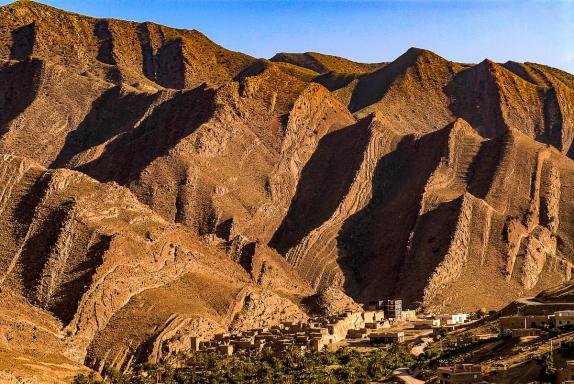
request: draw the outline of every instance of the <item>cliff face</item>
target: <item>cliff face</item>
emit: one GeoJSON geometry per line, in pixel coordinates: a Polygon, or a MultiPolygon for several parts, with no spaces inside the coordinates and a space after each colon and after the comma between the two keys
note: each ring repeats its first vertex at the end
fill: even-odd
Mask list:
{"type": "Polygon", "coordinates": [[[18,324],[41,324],[43,344],[100,369],[105,362],[121,367],[180,348],[184,336],[260,324],[261,319],[303,318],[307,314],[296,304],[303,297],[331,309],[325,298],[350,298],[362,302],[392,295],[431,309],[499,308],[519,295],[535,294],[571,277],[573,240],[571,190],[573,172],[574,76],[533,62],[496,64],[487,60],[475,65],[453,63],[429,51],[413,48],[389,64],[366,64],[315,53],[277,55],[268,62],[223,49],[196,31],[178,30],[153,24],[96,19],[64,12],[28,0],[0,7],[0,211],[0,272],[5,318],[16,308],[25,308],[18,324]]]}

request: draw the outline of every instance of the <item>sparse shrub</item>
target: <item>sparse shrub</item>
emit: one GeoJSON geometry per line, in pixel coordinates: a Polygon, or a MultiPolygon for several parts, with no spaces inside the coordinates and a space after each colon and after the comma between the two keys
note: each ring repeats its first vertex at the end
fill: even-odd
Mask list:
{"type": "Polygon", "coordinates": [[[97,384],[101,383],[100,381],[96,379],[96,376],[94,372],[90,372],[88,375],[80,374],[74,377],[72,384],[97,384]]]}
{"type": "Polygon", "coordinates": [[[516,354],[522,352],[522,346],[520,343],[518,344],[513,347],[512,347],[511,351],[516,354]]]}

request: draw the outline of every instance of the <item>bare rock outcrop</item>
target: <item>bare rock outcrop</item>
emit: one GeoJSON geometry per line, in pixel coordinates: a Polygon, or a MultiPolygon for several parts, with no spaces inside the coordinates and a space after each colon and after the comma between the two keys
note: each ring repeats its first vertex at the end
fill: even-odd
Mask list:
{"type": "Polygon", "coordinates": [[[321,290],[316,294],[308,298],[305,304],[309,306],[312,311],[323,316],[334,316],[342,313],[346,311],[360,312],[363,308],[340,289],[332,287],[328,287],[321,290]]]}
{"type": "Polygon", "coordinates": [[[345,219],[365,206],[372,192],[371,181],[378,160],[396,145],[398,136],[392,129],[386,129],[376,114],[360,121],[352,126],[336,132],[324,138],[315,156],[307,166],[308,172],[300,181],[298,193],[285,219],[272,240],[272,245],[285,252],[288,261],[298,269],[304,278],[311,282],[314,287],[334,285],[354,284],[345,280],[346,274],[341,271],[339,261],[345,259],[345,253],[338,254],[337,234],[345,219]],[[315,183],[329,174],[334,167],[345,173],[344,179],[330,179],[331,184],[315,183]],[[335,154],[343,148],[349,155],[349,159],[338,159],[335,154]],[[327,189],[331,191],[328,199],[323,197],[322,192],[327,189]],[[314,207],[314,216],[309,215],[310,206],[314,207]]]}
{"type": "Polygon", "coordinates": [[[231,329],[242,330],[278,325],[281,321],[305,321],[309,316],[293,303],[287,299],[269,291],[262,291],[260,292],[249,292],[245,295],[241,309],[235,315],[231,325],[231,329]]]}

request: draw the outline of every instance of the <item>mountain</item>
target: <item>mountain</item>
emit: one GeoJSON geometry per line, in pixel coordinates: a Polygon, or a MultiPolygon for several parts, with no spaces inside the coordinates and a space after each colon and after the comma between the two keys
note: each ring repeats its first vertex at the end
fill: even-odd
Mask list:
{"type": "Polygon", "coordinates": [[[336,307],[346,295],[360,304],[390,296],[404,298],[405,305],[435,311],[504,307],[518,296],[533,295],[572,279],[574,234],[572,222],[574,75],[536,63],[455,63],[424,49],[411,48],[391,63],[365,64],[318,53],[281,53],[266,61],[224,49],[196,31],[178,30],[154,24],[92,18],[21,0],[0,8],[0,237],[0,326],[8,330],[10,339],[0,337],[0,352],[9,351],[14,362],[36,349],[46,361],[121,369],[177,349],[184,335],[208,335],[230,328],[241,329],[305,317],[322,308],[336,307]]]}
{"type": "Polygon", "coordinates": [[[372,63],[374,64],[360,63],[356,62],[340,57],[313,52],[308,52],[304,53],[279,53],[272,57],[270,60],[274,62],[279,62],[288,63],[314,71],[319,74],[323,74],[328,72],[332,72],[350,74],[364,74],[384,65],[386,63],[372,63]]]}
{"type": "Polygon", "coordinates": [[[248,56],[222,48],[197,31],[182,30],[165,27],[152,23],[138,23],[109,19],[97,19],[62,11],[36,2],[23,0],[2,7],[0,11],[2,22],[0,29],[0,39],[3,43],[0,49],[0,57],[13,60],[26,60],[32,57],[48,60],[83,76],[100,78],[116,84],[128,84],[133,86],[178,89],[195,87],[205,82],[219,84],[229,80],[255,59],[248,56]]]}
{"type": "Polygon", "coordinates": [[[127,356],[147,356],[147,348],[154,343],[175,339],[178,332],[190,329],[207,334],[230,327],[244,328],[259,325],[255,321],[276,321],[306,316],[292,300],[301,295],[313,293],[278,255],[265,248],[238,238],[227,243],[216,238],[202,238],[186,227],[166,221],[137,200],[129,190],[116,184],[102,184],[81,173],[64,169],[48,170],[27,159],[4,155],[0,162],[2,173],[2,248],[0,286],[2,298],[2,322],[6,327],[19,326],[19,331],[2,344],[24,351],[33,348],[51,352],[56,344],[64,356],[76,362],[90,361],[93,368],[113,361],[120,368],[127,356]],[[53,333],[36,324],[46,316],[61,329],[53,333]],[[269,312],[263,319],[242,314],[245,310],[269,312]],[[18,315],[13,317],[14,306],[12,302],[18,303],[18,315]],[[169,325],[171,333],[167,337],[164,331],[169,325]]]}

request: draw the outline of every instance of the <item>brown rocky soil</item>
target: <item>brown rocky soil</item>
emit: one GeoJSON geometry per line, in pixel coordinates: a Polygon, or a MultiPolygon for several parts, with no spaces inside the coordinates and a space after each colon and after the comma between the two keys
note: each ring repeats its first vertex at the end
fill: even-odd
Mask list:
{"type": "Polygon", "coordinates": [[[310,311],[332,312],[388,296],[402,297],[408,305],[444,310],[500,308],[519,296],[533,295],[572,278],[574,241],[572,189],[574,182],[574,75],[535,63],[495,63],[487,60],[475,65],[454,63],[426,50],[411,48],[391,63],[365,64],[319,53],[279,54],[267,61],[224,49],[196,31],[178,30],[154,24],[97,19],[65,12],[27,0],[0,7],[0,295],[0,324],[15,341],[0,339],[0,347],[21,354],[37,351],[101,369],[106,363],[121,368],[181,348],[187,334],[212,334],[228,328],[242,328],[307,316],[310,311]]]}
{"type": "MultiPolygon", "coordinates": [[[[150,356],[159,340],[163,341],[175,318],[179,319],[178,329],[186,325],[188,333],[201,332],[206,334],[227,328],[239,318],[250,297],[259,297],[250,308],[255,311],[282,312],[283,318],[269,318],[271,325],[284,318],[299,317],[302,313],[295,303],[299,295],[308,295],[313,292],[278,255],[263,246],[255,246],[242,253],[242,264],[233,259],[233,241],[228,244],[221,239],[201,237],[188,227],[168,222],[137,200],[129,190],[114,183],[102,184],[81,173],[64,169],[48,170],[29,160],[5,154],[0,163],[3,178],[2,197],[2,219],[0,292],[1,296],[0,323],[4,331],[0,340],[2,346],[18,353],[37,351],[48,353],[58,352],[62,357],[77,363],[87,362],[91,367],[102,369],[105,363],[121,368],[150,356]]],[[[235,325],[239,328],[249,325],[248,319],[235,325]]]]}

